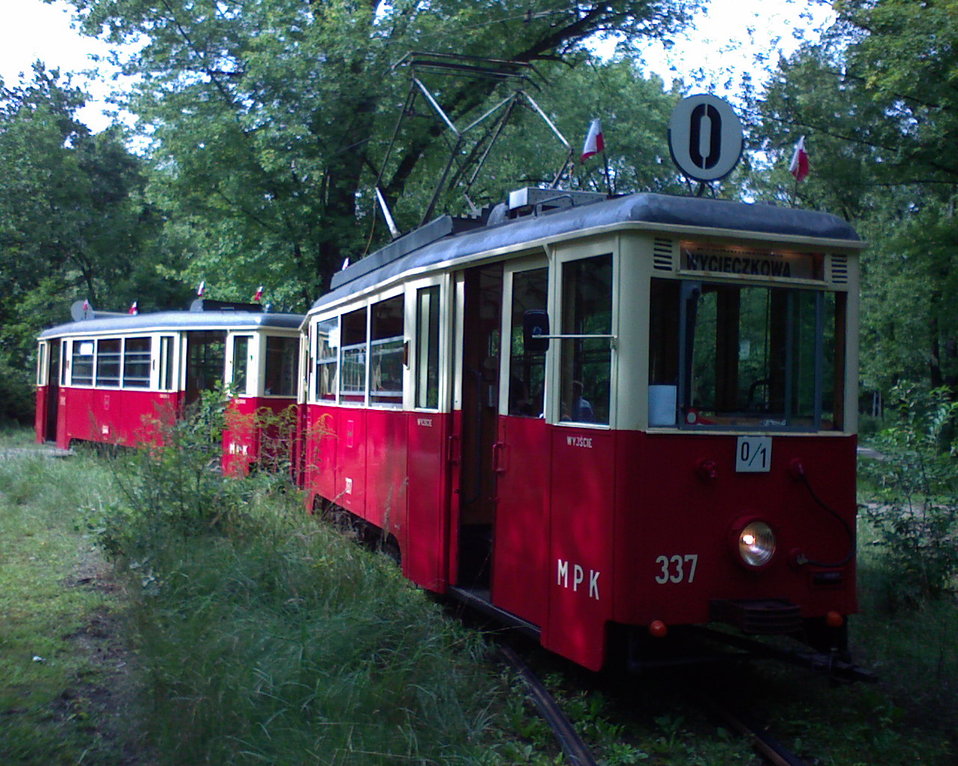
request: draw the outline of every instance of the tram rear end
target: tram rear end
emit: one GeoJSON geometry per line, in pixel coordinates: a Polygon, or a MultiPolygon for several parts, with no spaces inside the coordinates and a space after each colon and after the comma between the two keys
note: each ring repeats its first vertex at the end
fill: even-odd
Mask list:
{"type": "MultiPolygon", "coordinates": [[[[607,645],[598,625],[625,627],[634,644],[648,648],[681,626],[723,622],[748,635],[790,635],[821,651],[846,650],[846,616],[856,611],[855,574],[856,369],[857,263],[855,250],[818,242],[739,238],[725,232],[717,236],[637,238],[623,244],[617,277],[635,288],[633,300],[621,300],[615,330],[617,364],[608,363],[612,432],[598,432],[590,424],[570,425],[552,446],[552,534],[554,554],[554,581],[559,591],[542,641],[563,653],[576,652],[593,668],[605,661],[594,648],[607,645]],[[571,516],[599,516],[608,527],[607,546],[571,516]],[[628,258],[628,250],[646,251],[647,258],[628,258]],[[577,623],[589,636],[562,628],[577,623]],[[599,604],[609,598],[608,612],[599,604]]],[[[624,295],[624,284],[611,282],[610,294],[624,295]]],[[[591,393],[596,398],[596,367],[591,368],[591,393]]],[[[585,375],[585,345],[579,349],[585,375]]]]}

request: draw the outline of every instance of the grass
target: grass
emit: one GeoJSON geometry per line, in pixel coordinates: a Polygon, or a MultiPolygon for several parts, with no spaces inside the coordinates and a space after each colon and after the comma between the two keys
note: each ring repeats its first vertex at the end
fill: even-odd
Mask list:
{"type": "Polygon", "coordinates": [[[319,763],[340,764],[447,762],[454,758],[478,761],[498,692],[481,660],[483,649],[477,637],[445,619],[430,602],[408,587],[389,563],[335,537],[299,512],[298,516],[254,516],[262,531],[254,535],[236,529],[231,535],[179,542],[163,555],[146,578],[138,614],[139,643],[150,690],[151,733],[167,763],[295,763],[301,758],[319,763]]]}
{"type": "MultiPolygon", "coordinates": [[[[161,463],[144,472],[124,457],[109,459],[82,451],[65,461],[26,456],[0,462],[0,764],[157,763],[467,764],[544,766],[560,762],[555,745],[510,676],[492,667],[481,638],[445,617],[434,602],[405,582],[386,559],[359,548],[303,514],[299,494],[267,475],[240,482],[222,479],[196,461],[161,463]],[[116,553],[125,588],[119,590],[92,546],[94,533],[116,553]],[[213,514],[175,495],[188,487],[216,503],[213,514]]],[[[688,708],[688,693],[710,682],[766,717],[777,737],[822,765],[948,763],[955,761],[958,610],[953,597],[890,613],[884,593],[895,584],[866,526],[860,529],[860,570],[862,613],[851,623],[855,658],[879,672],[879,685],[833,686],[806,671],[764,664],[682,679],[676,672],[628,681],[636,690],[623,701],[605,698],[575,673],[552,681],[563,705],[605,765],[754,763],[748,745],[707,714],[688,708]]],[[[0,431],[0,447],[29,445],[27,432],[0,431]]]]}
{"type": "MultiPolygon", "coordinates": [[[[114,712],[125,689],[121,671],[123,661],[122,648],[109,638],[105,628],[122,619],[122,601],[104,587],[89,537],[76,534],[74,510],[87,503],[102,501],[111,491],[112,480],[106,468],[86,459],[69,463],[32,456],[0,459],[0,694],[0,764],[33,764],[120,763],[127,735],[114,712]]],[[[3,436],[3,447],[22,446],[24,441],[8,430],[3,436]]]]}
{"type": "Polygon", "coordinates": [[[159,763],[317,763],[334,765],[392,763],[510,763],[501,753],[496,711],[507,689],[485,660],[487,648],[479,636],[447,618],[436,604],[406,582],[391,561],[353,544],[303,512],[302,496],[278,476],[263,472],[238,481],[208,469],[202,450],[219,448],[192,425],[183,425],[170,437],[171,448],[118,461],[124,500],[87,519],[131,581],[138,653],[149,710],[145,723],[159,763]]]}

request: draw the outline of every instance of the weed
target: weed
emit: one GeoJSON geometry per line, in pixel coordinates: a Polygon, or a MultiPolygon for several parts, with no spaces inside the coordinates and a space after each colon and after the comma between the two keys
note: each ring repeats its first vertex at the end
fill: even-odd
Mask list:
{"type": "Polygon", "coordinates": [[[881,547],[891,576],[887,580],[886,609],[912,608],[927,599],[941,597],[952,589],[958,568],[958,464],[955,460],[958,444],[951,444],[948,437],[958,416],[958,403],[950,402],[945,389],[924,393],[914,388],[900,388],[894,393],[899,403],[897,421],[874,441],[885,458],[864,462],[862,472],[876,490],[874,501],[863,506],[862,516],[874,527],[872,543],[881,547]]]}

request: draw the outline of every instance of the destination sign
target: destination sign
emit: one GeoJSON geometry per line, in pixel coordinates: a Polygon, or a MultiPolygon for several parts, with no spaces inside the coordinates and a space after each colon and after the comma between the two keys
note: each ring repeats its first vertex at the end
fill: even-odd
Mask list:
{"type": "Polygon", "coordinates": [[[681,269],[687,271],[714,273],[763,278],[772,278],[814,280],[823,280],[823,259],[821,255],[805,253],[778,253],[766,251],[756,251],[739,248],[704,247],[683,245],[681,249],[681,269]]]}

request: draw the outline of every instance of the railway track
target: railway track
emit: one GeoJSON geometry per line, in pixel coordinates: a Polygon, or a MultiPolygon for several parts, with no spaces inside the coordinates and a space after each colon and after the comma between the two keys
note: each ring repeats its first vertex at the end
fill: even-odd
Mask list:
{"type": "MultiPolygon", "coordinates": [[[[581,738],[572,722],[563,711],[559,703],[538,677],[511,647],[500,642],[499,652],[505,661],[515,670],[526,685],[529,695],[543,719],[549,726],[557,743],[570,766],[597,766],[600,762],[589,745],[581,738]]],[[[727,703],[720,703],[714,699],[700,696],[692,702],[724,725],[728,729],[740,735],[769,766],[806,766],[807,761],[789,749],[769,732],[768,727],[748,714],[736,711],[727,703]]]]}

